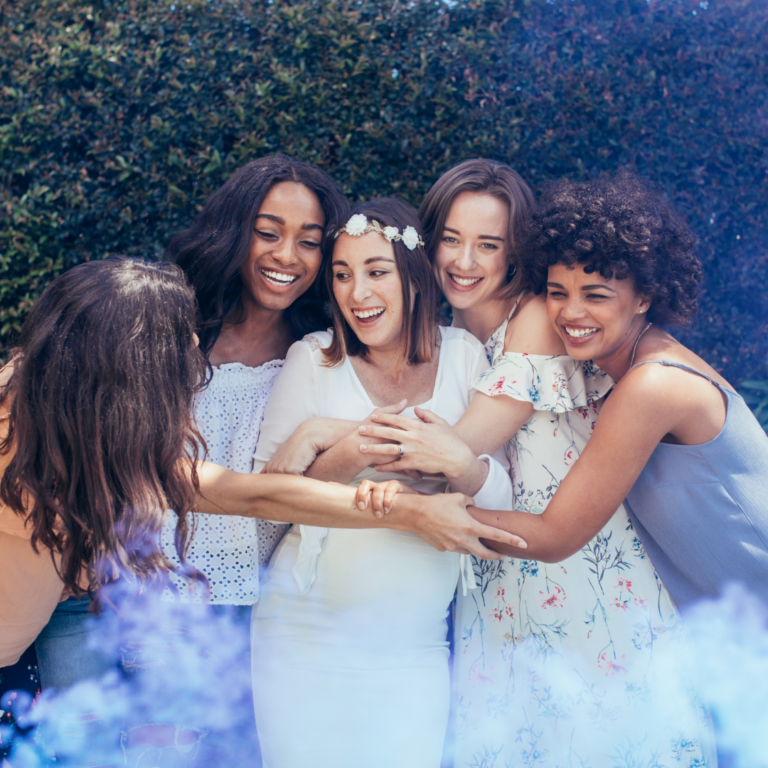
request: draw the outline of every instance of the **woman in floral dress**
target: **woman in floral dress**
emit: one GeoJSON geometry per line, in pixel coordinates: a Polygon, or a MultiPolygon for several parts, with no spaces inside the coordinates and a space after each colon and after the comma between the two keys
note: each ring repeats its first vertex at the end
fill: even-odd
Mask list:
{"type": "MultiPolygon", "coordinates": [[[[456,699],[455,767],[460,768],[502,768],[508,766],[590,766],[595,768],[709,765],[710,735],[705,715],[684,692],[669,693],[663,677],[665,654],[675,648],[679,615],[638,540],[624,508],[620,507],[601,531],[577,553],[556,565],[510,557],[500,561],[474,560],[478,589],[456,598],[454,680],[456,699]]],[[[492,451],[506,441],[512,471],[515,509],[540,515],[589,440],[602,400],[614,383],[590,362],[572,361],[546,318],[545,299],[523,292],[523,265],[515,255],[515,234],[533,200],[523,181],[508,167],[490,161],[468,160],[447,172],[429,192],[421,208],[431,259],[457,324],[484,341],[491,368],[476,381],[477,395],[455,429],[476,453],[492,451]]],[[[440,472],[441,430],[448,428],[430,415],[430,423],[408,423],[396,416],[380,415],[376,420],[388,426],[368,428],[365,435],[392,440],[394,445],[377,447],[383,462],[403,453],[390,468],[440,472]]]]}

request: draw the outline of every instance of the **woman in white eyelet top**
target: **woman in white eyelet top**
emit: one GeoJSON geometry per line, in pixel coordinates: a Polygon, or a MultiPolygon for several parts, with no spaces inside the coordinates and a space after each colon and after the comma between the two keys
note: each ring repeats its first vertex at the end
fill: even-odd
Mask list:
{"type": "MultiPolygon", "coordinates": [[[[254,368],[238,362],[225,364],[213,368],[213,378],[196,400],[195,413],[198,428],[208,446],[208,460],[232,470],[245,473],[251,472],[262,419],[273,384],[282,366],[283,360],[274,360],[254,368]]],[[[211,604],[252,605],[258,598],[259,569],[268,563],[273,551],[290,526],[235,516],[199,515],[196,520],[194,534],[187,556],[188,563],[205,573],[209,583],[211,604]]],[[[163,531],[163,545],[166,552],[176,559],[174,544],[175,516],[170,514],[163,531]]],[[[191,595],[188,580],[174,576],[174,581],[182,600],[201,598],[199,591],[191,595]]]]}
{"type": "MultiPolygon", "coordinates": [[[[184,270],[197,295],[200,324],[200,344],[212,364],[212,379],[194,402],[197,426],[207,446],[209,460],[231,470],[250,473],[264,410],[287,350],[296,339],[326,323],[316,279],[322,263],[322,247],[326,222],[347,210],[346,201],[323,170],[284,156],[259,158],[239,169],[206,203],[193,226],[172,238],[168,255],[184,270]]],[[[209,603],[225,606],[250,606],[259,599],[259,567],[265,565],[288,526],[234,516],[195,515],[186,562],[206,574],[210,590],[209,603]]],[[[203,590],[180,577],[172,577],[181,602],[205,600],[203,590]]],[[[173,563],[179,563],[174,544],[175,514],[169,513],[163,532],[164,550],[173,563]]]]}

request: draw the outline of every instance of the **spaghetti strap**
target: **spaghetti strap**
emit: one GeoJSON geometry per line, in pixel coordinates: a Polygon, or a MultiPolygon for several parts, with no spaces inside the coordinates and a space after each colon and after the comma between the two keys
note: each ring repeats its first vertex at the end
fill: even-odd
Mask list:
{"type": "Polygon", "coordinates": [[[650,360],[642,361],[634,365],[631,370],[642,365],[654,363],[667,367],[675,367],[697,375],[707,380],[719,389],[722,393],[738,394],[733,391],[723,386],[716,380],[698,370],[683,364],[672,361],[660,359],[655,360],[650,360]]]}
{"type": "Polygon", "coordinates": [[[505,326],[508,324],[516,312],[521,301],[527,291],[524,288],[518,295],[507,317],[505,322],[505,326]]]}

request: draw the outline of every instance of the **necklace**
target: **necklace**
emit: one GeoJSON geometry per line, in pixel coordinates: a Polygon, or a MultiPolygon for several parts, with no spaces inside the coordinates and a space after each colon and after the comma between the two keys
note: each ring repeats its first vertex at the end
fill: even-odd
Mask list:
{"type": "Polygon", "coordinates": [[[640,340],[647,330],[651,327],[652,323],[648,322],[644,328],[640,333],[637,338],[633,346],[632,352],[630,360],[629,369],[633,368],[635,357],[636,351],[640,340]]]}

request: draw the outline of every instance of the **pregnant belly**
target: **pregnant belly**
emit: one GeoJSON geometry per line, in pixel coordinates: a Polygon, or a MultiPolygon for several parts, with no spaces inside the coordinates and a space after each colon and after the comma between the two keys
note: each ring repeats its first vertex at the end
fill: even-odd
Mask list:
{"type": "Polygon", "coordinates": [[[292,571],[297,559],[301,539],[297,530],[292,530],[285,538],[273,557],[255,614],[261,635],[284,636],[288,640],[337,646],[366,644],[370,651],[392,651],[397,648],[414,650],[445,643],[446,616],[459,577],[459,558],[457,554],[437,551],[412,534],[399,531],[330,529],[323,543],[317,563],[316,579],[308,593],[301,595],[292,571]]]}

